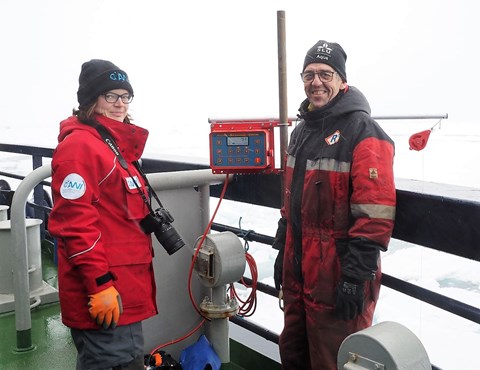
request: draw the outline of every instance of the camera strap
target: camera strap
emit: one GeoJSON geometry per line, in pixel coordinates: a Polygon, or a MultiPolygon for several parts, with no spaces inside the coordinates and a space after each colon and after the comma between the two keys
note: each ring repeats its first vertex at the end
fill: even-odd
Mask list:
{"type": "MultiPolygon", "coordinates": [[[[111,135],[105,127],[96,122],[92,122],[88,124],[95,128],[102,138],[106,145],[110,148],[117,158],[122,168],[125,169],[128,174],[132,180],[144,202],[147,206],[151,214],[154,215],[155,213],[151,206],[149,201],[139,185],[128,169],[128,165],[126,161],[122,155],[115,141],[111,135]]],[[[160,207],[164,207],[163,206],[157,195],[151,186],[146,176],[139,165],[138,161],[133,162],[133,163],[138,172],[144,180],[150,191],[160,207]]]]}

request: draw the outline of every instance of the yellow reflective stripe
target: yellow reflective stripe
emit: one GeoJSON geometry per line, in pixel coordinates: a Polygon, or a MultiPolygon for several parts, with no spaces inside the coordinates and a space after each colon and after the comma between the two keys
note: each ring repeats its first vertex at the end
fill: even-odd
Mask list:
{"type": "Polygon", "coordinates": [[[395,220],[395,207],[391,206],[371,204],[352,204],[351,207],[352,214],[355,218],[364,217],[382,219],[395,220]]]}
{"type": "Polygon", "coordinates": [[[330,158],[323,158],[315,161],[307,160],[306,170],[321,170],[339,172],[350,172],[350,163],[348,162],[337,161],[337,160],[330,158]]]}

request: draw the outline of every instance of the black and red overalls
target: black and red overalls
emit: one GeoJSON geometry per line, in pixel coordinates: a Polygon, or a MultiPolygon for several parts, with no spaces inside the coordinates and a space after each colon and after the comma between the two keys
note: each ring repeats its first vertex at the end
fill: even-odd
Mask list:
{"type": "Polygon", "coordinates": [[[299,116],[302,120],[292,132],[287,154],[285,173],[285,195],[282,215],[287,221],[287,228],[283,267],[284,327],[280,337],[280,351],[283,369],[290,369],[337,370],[337,352],[342,342],[348,335],[371,325],[380,286],[380,267],[379,250],[386,250],[393,230],[396,199],[393,170],[394,143],[371,117],[369,105],[362,93],[354,87],[346,87],[327,106],[308,112],[308,99],[301,104],[299,116]],[[335,318],[335,290],[343,274],[365,281],[364,312],[349,322],[335,318]],[[374,268],[365,268],[374,250],[374,268]],[[341,252],[337,245],[341,241],[342,245],[341,252]]]}

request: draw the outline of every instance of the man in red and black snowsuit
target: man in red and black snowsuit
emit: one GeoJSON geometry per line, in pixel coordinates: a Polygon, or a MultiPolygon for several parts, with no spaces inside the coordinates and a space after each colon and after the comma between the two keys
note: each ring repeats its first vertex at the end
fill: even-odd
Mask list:
{"type": "Polygon", "coordinates": [[[393,230],[396,200],[393,169],[394,143],[371,117],[369,103],[359,90],[346,84],[346,54],[339,44],[320,40],[307,53],[301,75],[307,97],[299,108],[301,121],[292,132],[287,154],[284,178],[285,196],[274,247],[279,249],[274,275],[276,287],[283,290],[284,308],[284,327],[279,344],[283,369],[337,370],[337,350],[348,335],[371,325],[380,286],[380,251],[386,251],[393,230]]]}

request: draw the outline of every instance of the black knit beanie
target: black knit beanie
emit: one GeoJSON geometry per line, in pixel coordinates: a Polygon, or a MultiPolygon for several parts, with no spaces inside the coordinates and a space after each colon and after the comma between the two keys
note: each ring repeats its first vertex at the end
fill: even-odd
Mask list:
{"type": "Polygon", "coordinates": [[[102,94],[114,89],[125,89],[133,96],[133,90],[126,73],[115,65],[109,61],[97,59],[94,59],[82,64],[79,80],[79,88],[77,92],[77,96],[80,108],[86,107],[92,103],[102,94]]]}
{"type": "Polygon", "coordinates": [[[347,82],[346,73],[346,68],[345,64],[346,62],[347,56],[345,52],[341,46],[337,43],[333,42],[328,42],[324,40],[319,40],[307,53],[305,59],[303,67],[303,72],[309,64],[316,63],[321,63],[329,65],[341,76],[343,82],[347,82]]]}

